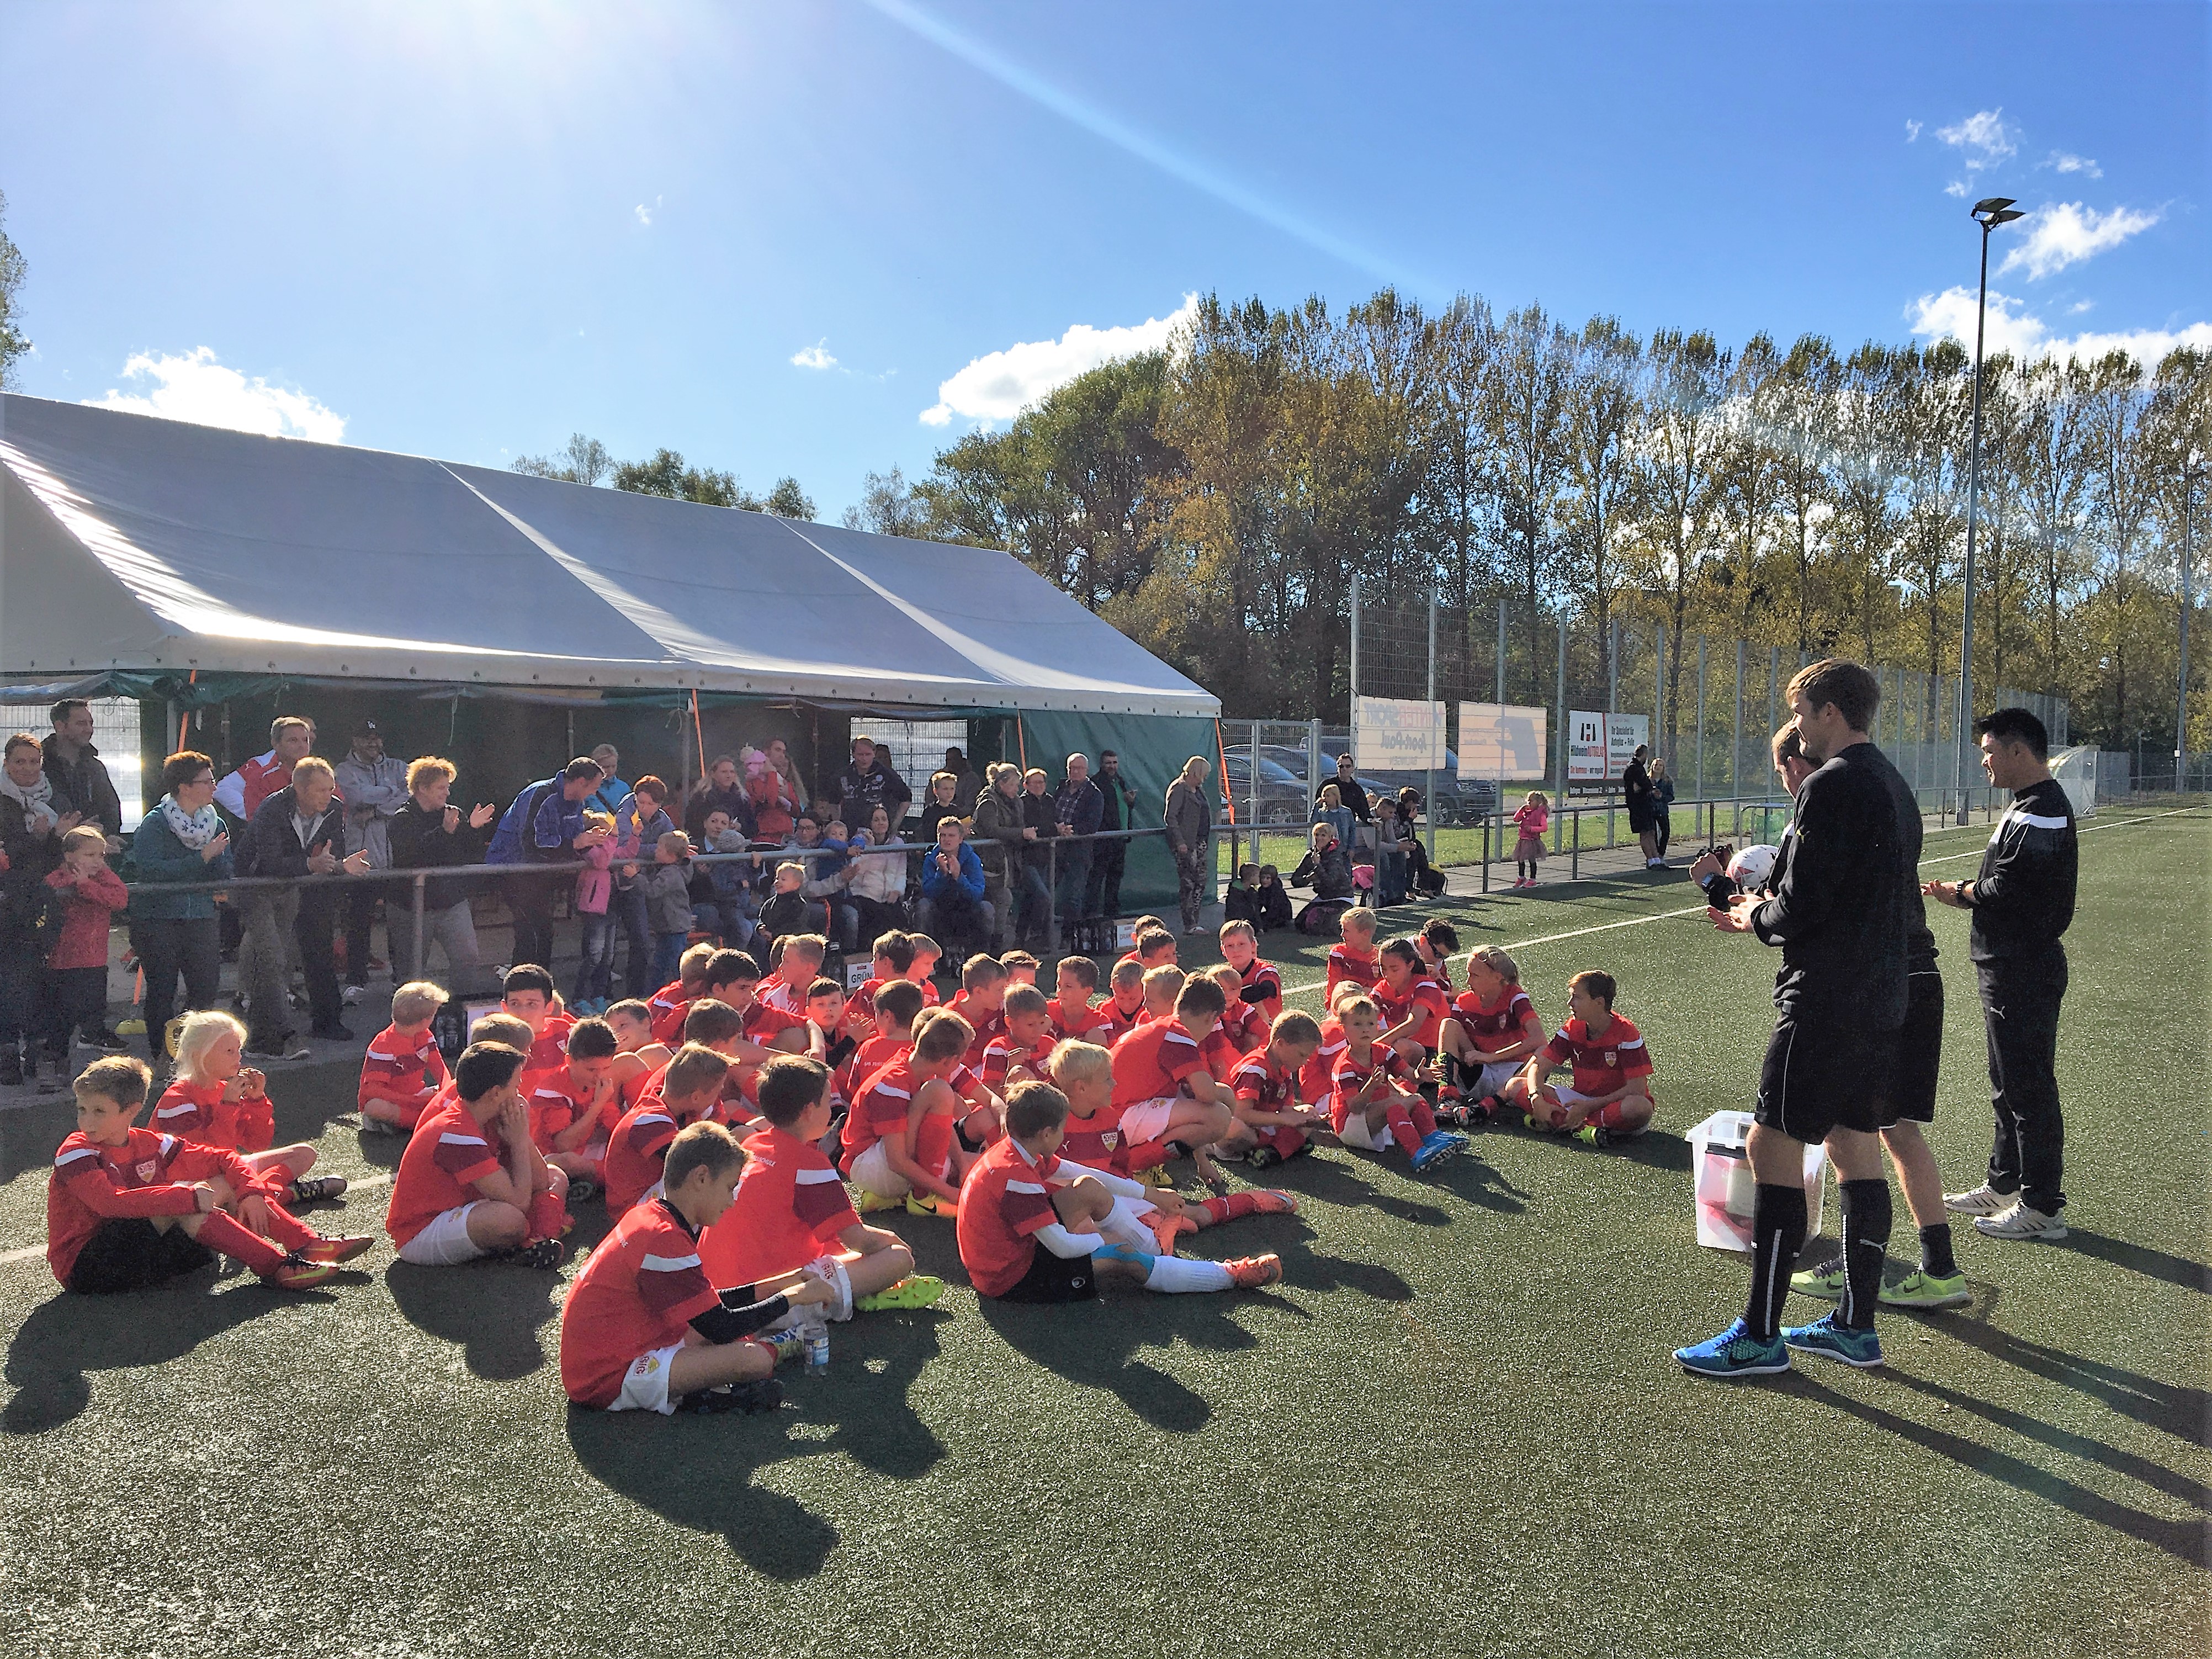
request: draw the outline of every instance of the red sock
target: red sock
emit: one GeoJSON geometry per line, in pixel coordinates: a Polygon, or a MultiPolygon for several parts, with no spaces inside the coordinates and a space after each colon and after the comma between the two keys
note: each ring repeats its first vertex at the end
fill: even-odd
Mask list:
{"type": "MultiPolygon", "coordinates": [[[[1254,1200],[1250,1192],[1240,1191],[1230,1194],[1211,1196],[1196,1206],[1208,1218],[1200,1223],[1201,1227],[1244,1217],[1253,1212],[1254,1200]]],[[[1189,1213],[1192,1206],[1187,1204],[1184,1212],[1189,1213]]]]}
{"type": "Polygon", "coordinates": [[[1286,1160],[1306,1145],[1308,1138],[1303,1130],[1285,1126],[1277,1126],[1263,1133],[1263,1140],[1286,1160]]]}
{"type": "Polygon", "coordinates": [[[1423,1138],[1402,1100],[1392,1100],[1386,1108],[1389,1125],[1392,1131],[1394,1140],[1399,1149],[1409,1156],[1418,1149],[1423,1138]]]}
{"type": "Polygon", "coordinates": [[[269,1218],[268,1237],[287,1249],[297,1249],[314,1242],[320,1237],[315,1230],[292,1215],[279,1204],[272,1201],[267,1205],[269,1218]]]}
{"type": "Polygon", "coordinates": [[[951,1113],[933,1111],[926,1114],[916,1130],[915,1160],[922,1170],[934,1175],[945,1171],[953,1138],[954,1119],[951,1113]]]}
{"type": "Polygon", "coordinates": [[[1614,1101],[1600,1109],[1587,1120],[1589,1123],[1608,1129],[1622,1127],[1625,1115],[1626,1101],[1614,1101]]]}
{"type": "Polygon", "coordinates": [[[197,1235],[198,1243],[237,1260],[254,1273],[266,1274],[283,1264],[286,1252],[250,1231],[227,1212],[218,1209],[204,1215],[197,1235]]]}
{"type": "Polygon", "coordinates": [[[1162,1165],[1170,1158],[1164,1140],[1157,1140],[1127,1147],[1125,1166],[1131,1174],[1162,1165]]]}
{"type": "Polygon", "coordinates": [[[1437,1132],[1437,1125],[1432,1111],[1425,1100],[1416,1096],[1408,1104],[1408,1110],[1415,1127],[1424,1137],[1437,1132]]]}
{"type": "Polygon", "coordinates": [[[528,1209],[529,1242],[560,1237],[567,1218],[564,1201],[549,1189],[534,1194],[528,1209]]]}

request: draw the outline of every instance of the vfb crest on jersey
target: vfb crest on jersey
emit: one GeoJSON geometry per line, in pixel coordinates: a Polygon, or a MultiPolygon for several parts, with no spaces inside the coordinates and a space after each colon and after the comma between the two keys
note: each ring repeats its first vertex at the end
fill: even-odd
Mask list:
{"type": "Polygon", "coordinates": [[[143,1182],[151,1182],[159,1171],[160,1166],[157,1160],[149,1158],[138,1163],[135,1167],[137,1176],[143,1182]]]}

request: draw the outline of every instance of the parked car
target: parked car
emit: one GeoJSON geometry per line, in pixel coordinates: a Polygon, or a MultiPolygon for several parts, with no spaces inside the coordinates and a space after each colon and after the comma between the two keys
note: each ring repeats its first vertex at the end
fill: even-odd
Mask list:
{"type": "Polygon", "coordinates": [[[1256,800],[1251,796],[1251,757],[1248,749],[1227,749],[1223,755],[1223,781],[1229,790],[1238,825],[1245,825],[1249,809],[1262,827],[1299,826],[1310,820],[1302,772],[1295,774],[1271,757],[1263,746],[1258,763],[1259,787],[1256,800]]]}
{"type": "MultiPolygon", "coordinates": [[[[1456,755],[1447,750],[1445,764],[1434,774],[1437,800],[1436,821],[1440,828],[1475,823],[1497,809],[1498,791],[1492,781],[1458,776],[1456,755]]],[[[1355,775],[1370,799],[1385,793],[1395,795],[1408,786],[1425,799],[1429,775],[1420,772],[1355,770],[1355,775]]],[[[1263,763],[1273,760],[1301,783],[1306,774],[1307,757],[1304,749],[1263,745],[1260,750],[1263,763]]],[[[1324,739],[1321,760],[1321,778],[1324,784],[1334,777],[1343,741],[1324,739]]]]}

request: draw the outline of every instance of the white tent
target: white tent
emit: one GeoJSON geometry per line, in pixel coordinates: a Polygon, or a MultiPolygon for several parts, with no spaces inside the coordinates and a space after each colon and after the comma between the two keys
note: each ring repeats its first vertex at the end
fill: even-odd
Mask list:
{"type": "Polygon", "coordinates": [[[887,537],[373,450],[257,435],[39,398],[0,395],[0,673],[63,680],[111,671],[267,674],[550,689],[672,688],[891,706],[1212,717],[1218,701],[1003,552],[887,537]]]}

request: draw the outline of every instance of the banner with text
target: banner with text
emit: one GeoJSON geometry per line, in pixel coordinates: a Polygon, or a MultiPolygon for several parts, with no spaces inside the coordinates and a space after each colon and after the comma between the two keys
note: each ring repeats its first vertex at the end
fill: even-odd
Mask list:
{"type": "Polygon", "coordinates": [[[1570,712],[1568,738],[1568,781],[1570,784],[1598,784],[1620,777],[1638,745],[1648,743],[1650,717],[1639,714],[1610,714],[1577,710],[1570,712]]]}
{"type": "Polygon", "coordinates": [[[1458,773],[1462,778],[1515,781],[1540,780],[1547,775],[1547,710],[1540,708],[1462,702],[1459,706],[1458,773]]]}
{"type": "Polygon", "coordinates": [[[1445,737],[1445,704],[1414,700],[1362,697],[1354,698],[1352,747],[1356,768],[1370,772],[1405,773],[1444,769],[1449,763],[1445,737]]]}

